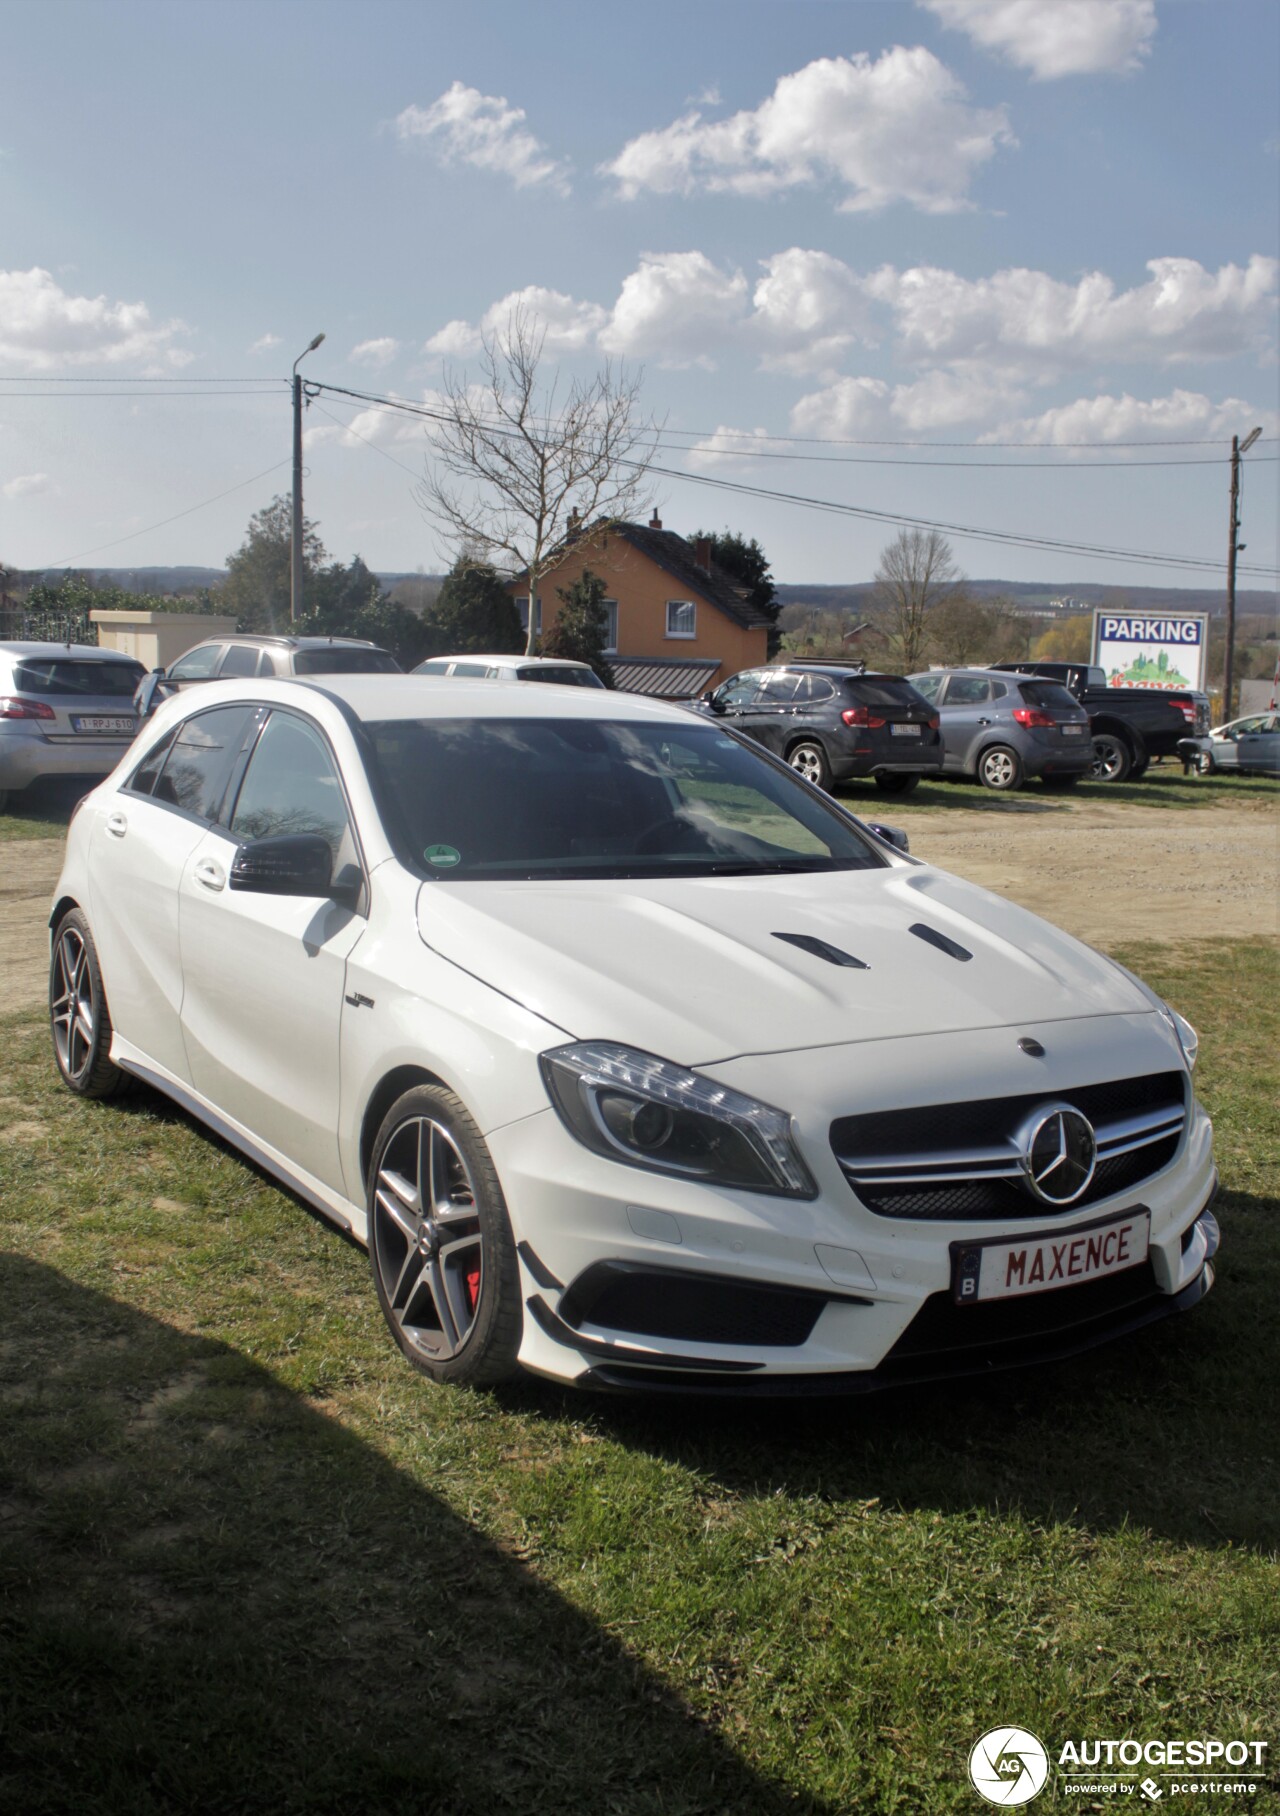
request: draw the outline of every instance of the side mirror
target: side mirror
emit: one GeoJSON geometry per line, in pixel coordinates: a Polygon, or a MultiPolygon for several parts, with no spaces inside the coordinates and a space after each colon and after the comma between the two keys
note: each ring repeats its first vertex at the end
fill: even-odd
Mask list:
{"type": "Polygon", "coordinates": [[[328,842],[321,834],[274,834],[239,846],[231,867],[229,885],[232,890],[273,895],[328,898],[332,893],[332,853],[328,842]]]}
{"type": "Polygon", "coordinates": [[[718,699],[715,690],[708,690],[700,696],[701,703],[711,712],[715,714],[723,714],[725,708],[723,703],[718,699]]]}
{"type": "Polygon", "coordinates": [[[905,854],[909,854],[909,839],[905,830],[873,822],[867,822],[868,829],[880,839],[905,854]]]}

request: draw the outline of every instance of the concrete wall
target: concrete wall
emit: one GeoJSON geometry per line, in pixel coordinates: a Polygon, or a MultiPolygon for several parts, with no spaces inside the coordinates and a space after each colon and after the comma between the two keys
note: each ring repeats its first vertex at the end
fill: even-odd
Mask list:
{"type": "Polygon", "coordinates": [[[237,620],[233,617],[160,611],[92,610],[89,618],[98,628],[100,646],[133,656],[147,668],[166,667],[196,644],[210,638],[235,633],[237,620]]]}

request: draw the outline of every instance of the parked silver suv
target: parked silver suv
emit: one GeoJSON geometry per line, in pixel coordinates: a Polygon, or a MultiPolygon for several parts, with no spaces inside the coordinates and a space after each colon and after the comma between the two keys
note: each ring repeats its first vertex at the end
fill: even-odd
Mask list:
{"type": "Polygon", "coordinates": [[[50,778],[75,778],[94,783],[112,770],[137,730],[132,695],[146,671],[135,658],[96,646],[38,642],[0,643],[0,808],[34,782],[50,778]]]}
{"type": "Polygon", "coordinates": [[[1006,791],[1018,788],[1024,780],[1039,778],[1047,787],[1072,788],[1093,763],[1089,715],[1069,691],[1057,681],[984,669],[937,669],[910,676],[911,684],[939,711],[944,748],[943,775],[974,777],[991,790],[1006,791]]]}
{"type": "Polygon", "coordinates": [[[190,685],[215,679],[368,673],[401,673],[400,667],[391,653],[369,641],[342,637],[304,637],[268,634],[234,634],[206,639],[184,653],[166,668],[154,669],[140,685],[136,703],[140,716],[145,719],[166,699],[190,685]]]}

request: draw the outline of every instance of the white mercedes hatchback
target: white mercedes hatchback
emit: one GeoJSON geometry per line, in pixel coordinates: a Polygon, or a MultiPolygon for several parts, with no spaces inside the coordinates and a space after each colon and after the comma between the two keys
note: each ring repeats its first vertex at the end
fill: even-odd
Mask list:
{"type": "Polygon", "coordinates": [[[1211,1127],[1192,1090],[1195,1033],[1134,976],[1021,909],[901,853],[757,746],[675,707],[615,693],[345,675],[311,681],[220,681],[166,704],[74,818],[52,913],[51,1028],[61,1078],[77,1094],[107,1098],[134,1079],[166,1093],[364,1244],[389,1328],[410,1360],[436,1379],[491,1383],[518,1368],[598,1387],[737,1392],[850,1391],[1067,1355],[1196,1303],[1210,1287],[1217,1234],[1211,1127]]]}

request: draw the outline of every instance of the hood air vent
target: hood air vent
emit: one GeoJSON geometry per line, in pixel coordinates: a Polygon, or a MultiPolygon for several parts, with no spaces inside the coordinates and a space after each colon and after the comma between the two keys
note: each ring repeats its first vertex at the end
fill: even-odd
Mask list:
{"type": "Polygon", "coordinates": [[[870,969],[866,963],[835,946],[814,936],[779,932],[775,932],[773,936],[831,964],[848,968],[870,969]]]}
{"type": "Polygon", "coordinates": [[[968,961],[974,956],[971,952],[939,931],[930,927],[923,923],[915,923],[908,929],[911,933],[957,960],[964,962],[968,961]]]}

